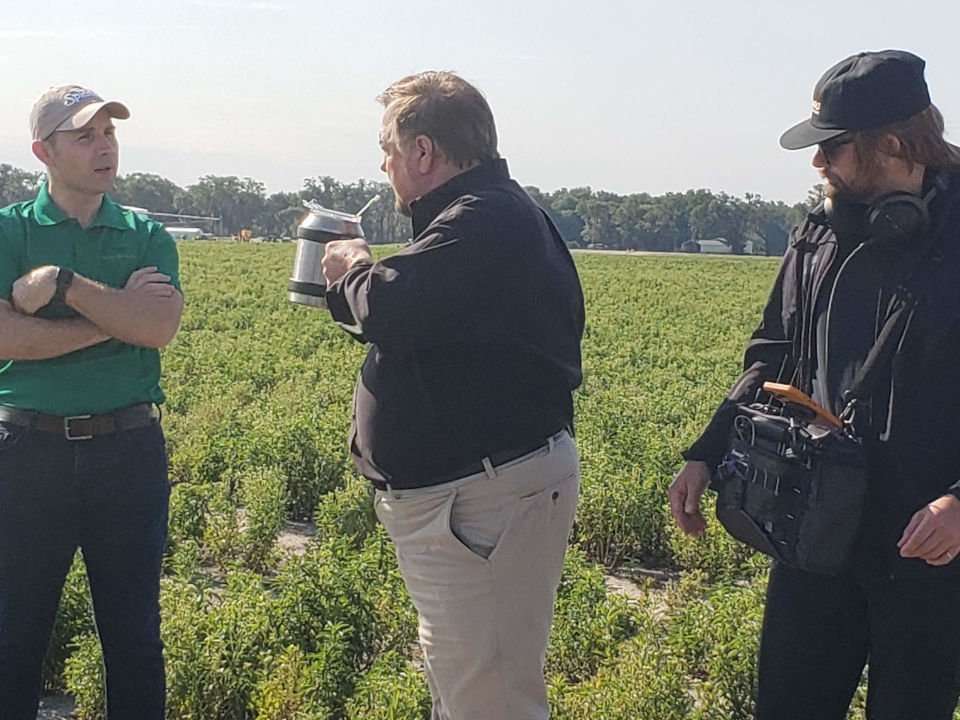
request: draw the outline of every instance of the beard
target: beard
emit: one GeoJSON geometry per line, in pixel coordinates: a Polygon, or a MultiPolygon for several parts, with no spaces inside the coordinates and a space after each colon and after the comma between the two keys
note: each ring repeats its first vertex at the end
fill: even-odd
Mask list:
{"type": "Polygon", "coordinates": [[[861,183],[848,183],[837,178],[826,177],[824,180],[824,192],[825,196],[834,200],[854,203],[867,201],[869,194],[869,188],[863,187],[861,183]]]}
{"type": "Polygon", "coordinates": [[[867,213],[871,202],[879,193],[879,187],[876,178],[864,172],[860,172],[848,180],[829,174],[823,176],[824,181],[825,209],[831,226],[841,244],[854,244],[866,241],[868,237],[867,213]]]}
{"type": "Polygon", "coordinates": [[[847,181],[828,172],[823,176],[825,196],[834,200],[853,203],[868,203],[883,192],[883,187],[875,173],[863,168],[859,168],[854,176],[847,181]]]}

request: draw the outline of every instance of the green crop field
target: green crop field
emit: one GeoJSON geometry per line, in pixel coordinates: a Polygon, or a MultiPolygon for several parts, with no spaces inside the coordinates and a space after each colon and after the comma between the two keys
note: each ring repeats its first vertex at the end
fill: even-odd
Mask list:
{"type": "MultiPolygon", "coordinates": [[[[181,245],[187,308],[180,335],[163,354],[167,402],[164,413],[172,480],[170,535],[162,592],[169,717],[180,720],[318,720],[328,718],[412,720],[429,716],[429,694],[418,670],[415,615],[402,587],[389,541],[374,521],[367,484],[353,474],[345,445],[353,383],[364,349],[336,328],[325,312],[288,304],[285,289],[293,258],[293,246],[193,242],[181,245]]],[[[547,661],[551,702],[557,720],[749,719],[766,562],[729,541],[715,524],[700,541],[683,538],[670,523],[665,493],[684,446],[693,439],[738,372],[741,349],[757,318],[778,265],[767,259],[585,255],[576,256],[586,295],[588,318],[584,347],[585,382],[577,395],[577,439],[583,462],[582,495],[547,661]],[[669,583],[648,581],[630,598],[608,591],[603,574],[634,572],[638,567],[660,570],[669,583]]],[[[45,669],[47,689],[71,692],[79,719],[103,717],[101,661],[79,559],[70,575],[45,669]]],[[[862,717],[862,696],[850,717],[862,717]]]]}

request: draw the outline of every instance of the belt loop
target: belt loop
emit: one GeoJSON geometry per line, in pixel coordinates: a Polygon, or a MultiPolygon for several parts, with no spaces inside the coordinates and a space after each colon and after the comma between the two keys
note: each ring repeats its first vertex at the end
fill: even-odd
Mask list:
{"type": "Polygon", "coordinates": [[[552,435],[547,439],[548,453],[546,454],[551,454],[555,448],[556,440],[556,435],[552,435]]]}
{"type": "Polygon", "coordinates": [[[484,457],[481,461],[484,468],[486,474],[488,478],[492,480],[496,478],[497,474],[493,466],[489,457],[484,457]]]}

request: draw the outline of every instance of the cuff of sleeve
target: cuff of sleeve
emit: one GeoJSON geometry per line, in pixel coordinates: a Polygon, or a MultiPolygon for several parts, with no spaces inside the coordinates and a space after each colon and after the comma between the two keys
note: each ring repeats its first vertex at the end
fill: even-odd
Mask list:
{"type": "Polygon", "coordinates": [[[324,300],[328,310],[335,321],[348,322],[353,322],[353,317],[342,291],[342,279],[326,288],[324,295],[324,300]]]}
{"type": "Polygon", "coordinates": [[[680,454],[685,461],[696,461],[703,462],[712,468],[719,465],[723,455],[723,451],[708,450],[707,448],[703,447],[704,443],[698,442],[680,454]]]}
{"type": "Polygon", "coordinates": [[[690,461],[702,461],[713,467],[719,464],[727,448],[728,437],[733,415],[737,405],[726,399],[720,406],[699,438],[686,450],[681,453],[684,459],[690,461]]]}
{"type": "Polygon", "coordinates": [[[325,294],[326,305],[334,321],[358,339],[362,338],[362,334],[347,297],[347,290],[354,276],[369,271],[373,263],[363,262],[357,263],[339,279],[327,287],[325,294]]]}

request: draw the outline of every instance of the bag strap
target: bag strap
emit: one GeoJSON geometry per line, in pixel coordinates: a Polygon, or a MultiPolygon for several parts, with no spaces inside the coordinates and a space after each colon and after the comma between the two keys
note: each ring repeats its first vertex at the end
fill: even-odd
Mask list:
{"type": "Polygon", "coordinates": [[[851,385],[842,395],[846,405],[840,416],[847,413],[857,401],[862,400],[872,392],[883,372],[891,364],[893,356],[903,337],[917,304],[917,296],[908,288],[902,284],[897,291],[898,297],[895,301],[895,307],[889,314],[863,364],[857,372],[851,385]]]}
{"type": "MultiPolygon", "coordinates": [[[[893,358],[903,339],[919,300],[915,287],[918,283],[919,270],[930,260],[936,260],[941,248],[943,234],[935,226],[929,230],[933,235],[933,240],[927,249],[906,273],[904,278],[895,291],[893,305],[876,339],[863,364],[857,372],[851,385],[843,394],[845,405],[840,417],[846,419],[850,416],[857,402],[868,396],[876,386],[883,373],[892,363],[893,358]]],[[[946,189],[948,180],[944,174],[938,172],[931,189],[923,200],[927,205],[939,192],[946,189]]]]}

